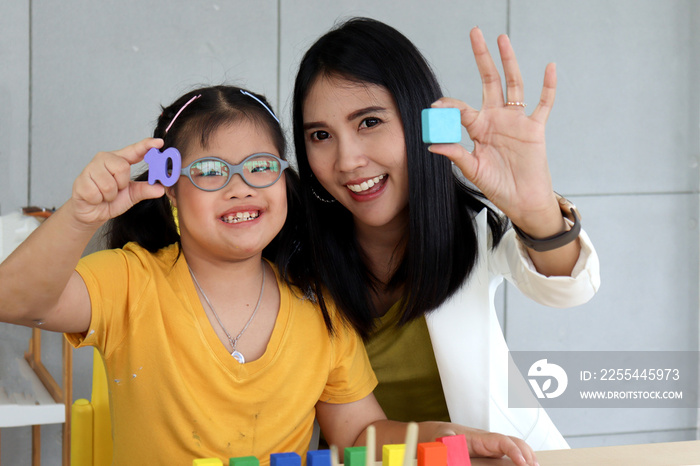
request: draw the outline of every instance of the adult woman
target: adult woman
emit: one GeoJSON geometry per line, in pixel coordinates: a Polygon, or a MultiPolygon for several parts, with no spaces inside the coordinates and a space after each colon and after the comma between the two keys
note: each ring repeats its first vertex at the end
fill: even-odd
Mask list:
{"type": "Polygon", "coordinates": [[[554,65],[547,66],[541,100],[530,116],[524,113],[522,78],[507,36],[498,40],[507,86],[505,102],[499,76],[479,29],[471,31],[472,47],[483,82],[484,102],[480,112],[457,100],[443,98],[437,80],[416,47],[395,29],[371,19],[354,18],[321,37],[303,57],[295,84],[293,112],[295,142],[304,198],[307,202],[312,264],[317,273],[316,291],[322,304],[324,289],[363,336],[380,384],[375,393],[389,417],[400,419],[442,419],[524,438],[534,449],[565,448],[567,444],[542,409],[508,409],[506,378],[507,348],[493,309],[493,291],[505,276],[529,296],[544,304],[562,307],[580,304],[591,298],[599,286],[598,260],[587,236],[565,220],[552,188],[546,157],[544,127],[554,99],[556,76],[554,65]],[[455,143],[425,146],[420,139],[420,110],[431,105],[435,107],[456,107],[475,147],[471,153],[455,143]],[[521,240],[506,228],[507,220],[485,205],[480,194],[466,186],[452,173],[450,161],[519,229],[521,240]]]}

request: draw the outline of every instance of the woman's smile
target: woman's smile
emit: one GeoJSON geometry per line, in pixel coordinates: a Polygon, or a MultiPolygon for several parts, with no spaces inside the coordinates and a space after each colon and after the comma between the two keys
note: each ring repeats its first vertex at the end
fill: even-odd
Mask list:
{"type": "Polygon", "coordinates": [[[376,177],[367,179],[367,180],[359,182],[354,182],[346,184],[346,187],[354,193],[357,194],[369,194],[378,191],[381,187],[385,185],[386,181],[384,181],[387,176],[385,173],[376,177]],[[376,185],[376,189],[370,189],[375,187],[376,185]]]}
{"type": "Polygon", "coordinates": [[[405,142],[402,121],[394,99],[384,87],[372,84],[352,82],[337,76],[319,76],[312,85],[305,101],[303,112],[306,147],[310,166],[316,178],[329,193],[351,212],[357,224],[383,228],[398,221],[404,223],[408,201],[408,173],[405,142]]]}

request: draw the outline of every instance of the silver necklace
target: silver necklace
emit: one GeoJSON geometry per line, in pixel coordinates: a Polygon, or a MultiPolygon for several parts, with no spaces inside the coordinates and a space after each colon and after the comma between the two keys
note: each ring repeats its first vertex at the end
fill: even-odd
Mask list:
{"type": "Polygon", "coordinates": [[[231,355],[241,364],[245,364],[245,359],[242,353],[236,350],[238,341],[247,329],[253,320],[260,306],[262,299],[265,283],[265,275],[266,277],[264,262],[262,264],[262,284],[260,294],[255,308],[249,319],[243,328],[235,338],[232,337],[224,326],[206,294],[201,287],[194,273],[188,265],[189,271],[197,288],[204,298],[217,321],[227,337],[232,347],[231,355]]]}

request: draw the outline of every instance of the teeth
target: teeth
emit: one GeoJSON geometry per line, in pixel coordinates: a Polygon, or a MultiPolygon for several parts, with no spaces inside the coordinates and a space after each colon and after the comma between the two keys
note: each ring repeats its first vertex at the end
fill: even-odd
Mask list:
{"type": "Polygon", "coordinates": [[[374,178],[368,180],[360,184],[352,185],[346,185],[347,188],[356,193],[361,193],[359,192],[365,191],[372,187],[378,183],[383,179],[384,179],[385,175],[381,175],[374,178]]]}
{"type": "Polygon", "coordinates": [[[238,213],[220,217],[226,223],[238,223],[247,221],[255,219],[259,217],[259,212],[255,211],[256,212],[236,212],[238,213]]]}

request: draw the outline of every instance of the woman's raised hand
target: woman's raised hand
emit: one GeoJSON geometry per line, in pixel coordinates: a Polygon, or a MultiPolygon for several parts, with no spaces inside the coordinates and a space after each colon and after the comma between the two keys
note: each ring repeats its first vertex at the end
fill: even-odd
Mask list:
{"type": "Polygon", "coordinates": [[[446,156],[455,163],[465,176],[472,182],[502,211],[516,224],[524,230],[536,232],[536,222],[544,215],[556,220],[561,228],[561,216],[552,188],[551,178],[547,162],[545,140],[545,125],[554,102],[556,85],[556,71],[554,63],[546,67],[543,86],[539,102],[529,116],[522,105],[524,94],[523,82],[514,52],[507,36],[502,35],[497,39],[504,71],[506,87],[505,98],[499,73],[487,48],[482,33],[477,27],[470,32],[472,47],[483,85],[483,105],[479,111],[456,99],[442,98],[434,103],[432,107],[452,107],[460,109],[462,125],[466,128],[475,146],[471,153],[458,144],[433,144],[429,150],[446,156]]]}
{"type": "Polygon", "coordinates": [[[77,220],[86,225],[99,225],[125,212],[137,203],[145,199],[161,197],[164,193],[164,187],[159,184],[150,185],[146,182],[136,182],[131,180],[131,165],[141,162],[149,149],[163,147],[163,139],[148,138],[116,151],[98,153],[77,178],[73,185],[72,200],[74,216],[77,220]]]}

